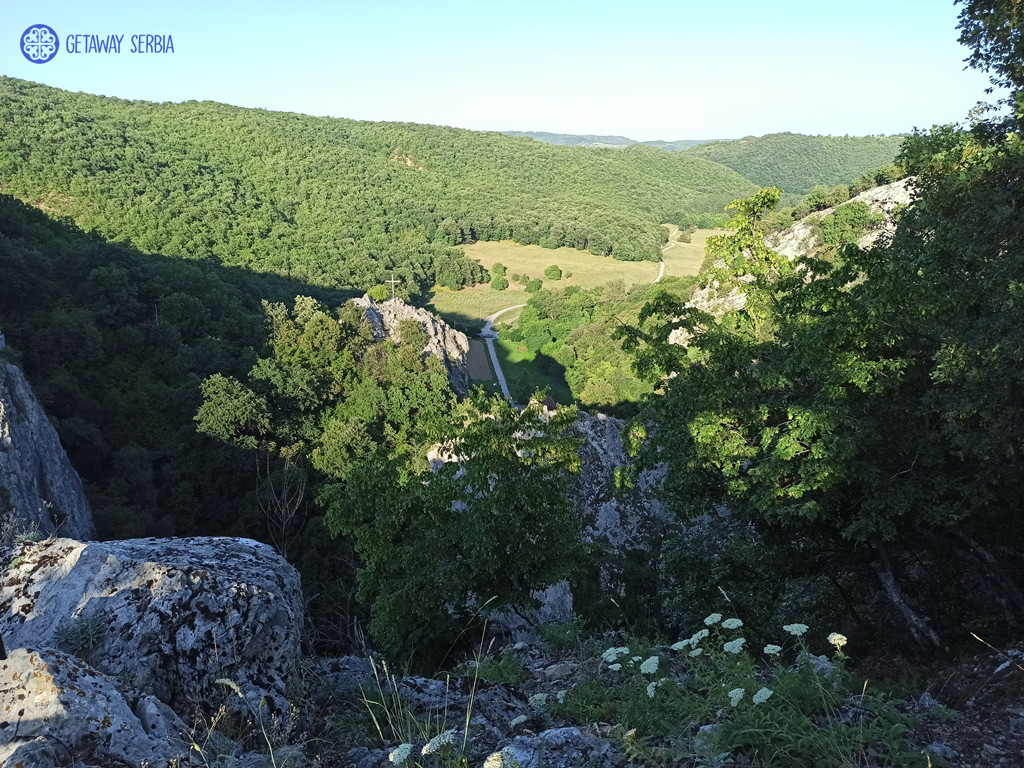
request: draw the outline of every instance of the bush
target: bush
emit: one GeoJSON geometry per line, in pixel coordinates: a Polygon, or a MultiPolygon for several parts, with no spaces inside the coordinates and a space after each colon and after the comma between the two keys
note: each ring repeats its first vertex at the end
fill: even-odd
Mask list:
{"type": "Polygon", "coordinates": [[[499,262],[497,262],[491,267],[490,272],[493,277],[504,277],[507,269],[505,265],[499,262]]]}
{"type": "Polygon", "coordinates": [[[551,265],[545,269],[544,274],[548,279],[553,280],[560,280],[562,276],[562,272],[560,268],[556,265],[551,265]]]}
{"type": "Polygon", "coordinates": [[[367,295],[372,299],[377,302],[385,300],[389,294],[386,286],[382,284],[376,284],[367,291],[367,295]]]}
{"type": "Polygon", "coordinates": [[[503,276],[495,276],[491,282],[491,288],[496,291],[503,291],[507,289],[509,285],[508,280],[503,276]]]}
{"type": "Polygon", "coordinates": [[[525,289],[527,293],[535,293],[541,290],[542,286],[542,281],[539,279],[532,279],[527,281],[525,285],[525,289]]]}

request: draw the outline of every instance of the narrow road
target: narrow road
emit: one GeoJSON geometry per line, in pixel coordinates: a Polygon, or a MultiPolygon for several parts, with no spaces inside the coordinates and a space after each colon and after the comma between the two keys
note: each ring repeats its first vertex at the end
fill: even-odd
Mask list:
{"type": "Polygon", "coordinates": [[[496,376],[503,394],[514,407],[515,403],[511,395],[494,346],[494,340],[499,335],[492,328],[493,322],[501,315],[512,310],[526,306],[526,304],[516,304],[500,310],[485,319],[485,323],[479,335],[486,343],[496,376]]]}
{"type": "MultiPolygon", "coordinates": [[[[669,235],[670,240],[666,245],[661,248],[661,252],[664,253],[676,246],[676,242],[670,239],[680,231],[677,225],[674,230],[669,235]]],[[[665,268],[665,264],[663,260],[659,260],[659,273],[654,282],[655,283],[659,282],[664,276],[665,268]]]]}

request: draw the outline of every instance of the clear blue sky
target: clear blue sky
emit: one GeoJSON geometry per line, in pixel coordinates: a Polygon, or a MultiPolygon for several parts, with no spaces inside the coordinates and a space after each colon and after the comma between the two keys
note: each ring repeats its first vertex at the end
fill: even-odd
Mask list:
{"type": "Polygon", "coordinates": [[[521,130],[624,135],[637,139],[723,138],[780,131],[834,134],[895,133],[961,119],[984,94],[985,76],[963,70],[964,49],[955,42],[957,9],[950,0],[716,0],[638,0],[612,3],[551,0],[371,2],[172,0],[167,2],[0,0],[0,73],[72,90],[154,101],[213,100],[237,105],[361,119],[423,122],[486,130],[521,130]],[[47,64],[28,63],[18,50],[21,33],[35,23],[49,24],[61,37],[61,52],[47,64]],[[125,34],[122,54],[68,55],[64,41],[67,33],[125,34]],[[132,33],[172,34],[175,54],[128,54],[132,33]]]}

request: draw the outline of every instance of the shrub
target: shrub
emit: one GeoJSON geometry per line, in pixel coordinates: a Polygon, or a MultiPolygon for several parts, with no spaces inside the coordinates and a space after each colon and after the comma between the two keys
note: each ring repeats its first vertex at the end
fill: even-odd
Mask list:
{"type": "Polygon", "coordinates": [[[491,288],[496,291],[503,291],[507,289],[509,284],[508,280],[502,276],[495,276],[491,282],[491,288]]]}
{"type": "Polygon", "coordinates": [[[542,281],[539,279],[532,279],[527,281],[525,285],[525,289],[527,293],[534,293],[539,291],[542,287],[542,281]]]}
{"type": "Polygon", "coordinates": [[[562,276],[562,272],[560,268],[556,265],[551,265],[545,269],[544,272],[545,277],[551,280],[560,280],[562,276]]]}
{"type": "Polygon", "coordinates": [[[385,300],[388,295],[388,290],[386,286],[382,284],[376,284],[367,291],[368,296],[375,301],[378,302],[385,300]]]}
{"type": "Polygon", "coordinates": [[[504,277],[507,269],[505,265],[499,262],[495,262],[495,264],[491,267],[490,272],[493,277],[504,277]]]}

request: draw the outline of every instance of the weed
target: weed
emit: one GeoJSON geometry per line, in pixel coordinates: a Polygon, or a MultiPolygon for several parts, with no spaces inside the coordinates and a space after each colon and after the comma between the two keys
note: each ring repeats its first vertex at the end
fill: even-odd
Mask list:
{"type": "Polygon", "coordinates": [[[108,620],[103,613],[98,611],[92,613],[79,615],[62,623],[55,633],[56,644],[63,650],[76,656],[84,661],[88,661],[91,657],[104,643],[107,635],[108,620]]]}

